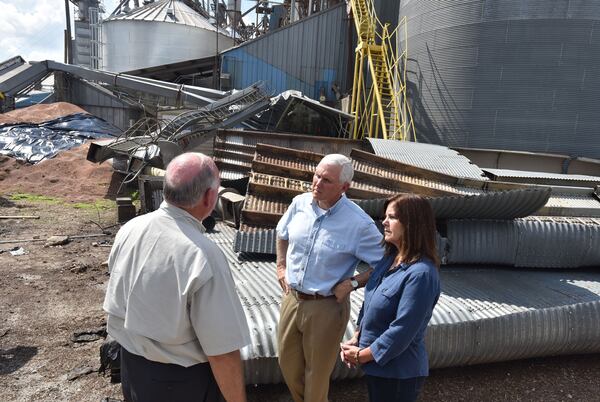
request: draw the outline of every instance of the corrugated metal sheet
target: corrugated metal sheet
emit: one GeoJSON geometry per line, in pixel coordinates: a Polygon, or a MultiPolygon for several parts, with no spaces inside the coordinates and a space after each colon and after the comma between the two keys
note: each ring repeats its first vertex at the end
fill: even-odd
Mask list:
{"type": "Polygon", "coordinates": [[[484,171],[490,175],[495,180],[523,183],[539,184],[558,185],[589,187],[594,187],[600,184],[600,177],[594,176],[571,174],[566,174],[548,173],[533,171],[528,171],[504,169],[497,169],[485,168],[484,171]]]}
{"type": "Polygon", "coordinates": [[[346,6],[343,2],[338,5],[243,44],[222,53],[222,73],[229,74],[234,88],[243,88],[259,80],[265,81],[274,93],[280,93],[290,89],[299,90],[312,99],[319,99],[322,90],[328,101],[336,101],[335,93],[331,89],[335,83],[343,94],[352,89],[347,87],[347,77],[349,57],[353,57],[348,29],[351,23],[346,15],[346,6]]]}
{"type": "Polygon", "coordinates": [[[233,248],[235,252],[240,252],[255,253],[276,255],[276,229],[258,230],[251,228],[243,228],[236,232],[233,248]]]}
{"type": "Polygon", "coordinates": [[[520,271],[475,267],[471,268],[442,268],[442,295],[431,320],[426,341],[430,356],[431,367],[444,367],[494,362],[514,359],[572,353],[595,353],[600,347],[600,321],[600,286],[598,273],[574,273],[546,271],[520,271]]]}
{"type": "MultiPolygon", "coordinates": [[[[499,219],[508,220],[527,216],[533,213],[546,204],[550,194],[550,189],[534,189],[514,190],[499,192],[493,192],[476,195],[466,196],[428,197],[437,219],[499,219]]],[[[384,214],[383,208],[386,199],[367,199],[354,201],[374,219],[382,219],[384,214]]]]}
{"type": "Polygon", "coordinates": [[[542,188],[540,189],[528,189],[491,192],[477,195],[465,196],[429,198],[437,219],[467,219],[471,218],[480,219],[513,219],[527,216],[535,212],[545,205],[550,195],[550,190],[542,188]]]}
{"type": "Polygon", "coordinates": [[[449,246],[447,258],[448,264],[481,264],[514,265],[519,238],[519,230],[513,221],[492,221],[470,220],[448,221],[446,232],[449,246]]]}
{"type": "Polygon", "coordinates": [[[447,223],[446,234],[449,246],[447,260],[448,264],[477,264],[510,265],[522,267],[569,268],[600,265],[598,246],[600,242],[600,225],[583,224],[576,221],[566,222],[529,220],[500,221],[488,220],[452,220],[447,223]]]}
{"type": "Polygon", "coordinates": [[[600,203],[596,197],[591,193],[588,195],[553,194],[549,199],[547,204],[536,213],[542,215],[570,216],[589,217],[600,217],[600,203]]]}
{"type": "Polygon", "coordinates": [[[444,146],[404,141],[369,138],[368,140],[373,149],[374,154],[396,161],[434,171],[458,177],[471,178],[477,180],[489,180],[481,169],[475,165],[467,158],[456,151],[444,146]]]}
{"type": "MultiPolygon", "coordinates": [[[[448,145],[452,147],[474,147],[549,152],[600,158],[599,130],[600,116],[597,112],[600,102],[597,92],[600,87],[600,75],[597,67],[600,63],[599,40],[595,34],[600,18],[600,9],[594,0],[569,1],[561,0],[434,1],[426,0],[401,0],[399,16],[407,16],[410,84],[419,141],[448,145]]],[[[399,46],[407,38],[399,37],[399,46]]]]}
{"type": "MultiPolygon", "coordinates": [[[[432,368],[436,368],[568,353],[594,353],[600,351],[600,273],[567,271],[517,271],[513,269],[450,267],[442,267],[441,272],[442,294],[433,314],[426,340],[432,368]]],[[[251,331],[252,345],[242,350],[247,384],[277,383],[282,380],[276,357],[276,331],[279,315],[281,291],[277,282],[274,258],[235,254],[232,249],[234,230],[219,223],[216,231],[208,234],[226,254],[251,331]]],[[[362,301],[363,290],[351,293],[351,318],[344,337],[350,339],[362,301]]],[[[332,376],[334,380],[358,376],[361,372],[350,370],[338,363],[332,376]]]]}

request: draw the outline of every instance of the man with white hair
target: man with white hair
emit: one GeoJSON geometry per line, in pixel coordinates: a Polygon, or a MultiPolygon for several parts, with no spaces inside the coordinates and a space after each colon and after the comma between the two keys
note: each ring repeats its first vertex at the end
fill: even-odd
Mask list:
{"type": "Polygon", "coordinates": [[[175,401],[246,401],[245,385],[239,349],[250,343],[249,330],[225,255],[216,245],[205,236],[201,221],[211,213],[217,200],[220,174],[211,158],[198,153],[185,153],[173,159],[167,167],[164,184],[164,201],[158,210],[138,217],[125,224],[117,234],[109,258],[110,277],[103,308],[108,313],[107,331],[121,346],[121,370],[122,388],[125,399],[130,402],[175,401]]]}
{"type": "Polygon", "coordinates": [[[345,196],[352,180],[353,172],[351,159],[339,154],[331,154],[324,157],[317,166],[312,183],[312,192],[296,196],[277,226],[277,272],[278,280],[284,292],[277,335],[280,365],[283,376],[295,402],[327,402],[330,376],[337,358],[340,342],[348,322],[350,311],[349,293],[366,283],[371,271],[353,276],[359,262],[364,261],[373,266],[383,257],[382,237],[373,220],[359,207],[345,196]]]}

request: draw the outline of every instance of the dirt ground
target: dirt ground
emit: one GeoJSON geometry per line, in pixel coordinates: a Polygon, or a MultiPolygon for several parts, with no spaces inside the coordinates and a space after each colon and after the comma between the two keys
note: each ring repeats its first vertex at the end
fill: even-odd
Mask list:
{"type": "MultiPolygon", "coordinates": [[[[83,160],[84,148],[72,152],[70,162],[60,161],[32,167],[0,159],[0,216],[27,215],[39,216],[39,219],[0,219],[0,401],[101,401],[107,397],[121,399],[120,386],[111,384],[108,377],[98,375],[100,339],[87,342],[73,342],[75,332],[99,329],[106,323],[101,305],[108,276],[102,264],[107,258],[114,235],[118,229],[114,204],[114,184],[110,186],[111,172],[103,167],[91,166],[83,160]],[[64,245],[44,247],[44,240],[53,235],[88,236],[74,239],[64,245]],[[77,176],[73,172],[87,170],[90,177],[68,181],[66,177],[77,176]],[[21,246],[26,254],[14,256],[8,251],[21,246]],[[48,197],[35,197],[23,194],[43,194],[48,197]],[[56,181],[43,184],[48,177],[56,181]],[[104,230],[111,234],[97,236],[104,230]]],[[[600,355],[552,357],[468,367],[433,370],[420,401],[600,401],[600,355]]],[[[332,383],[330,401],[367,401],[365,384],[361,379],[332,383]]],[[[292,401],[283,385],[248,386],[249,402],[292,401]]]]}

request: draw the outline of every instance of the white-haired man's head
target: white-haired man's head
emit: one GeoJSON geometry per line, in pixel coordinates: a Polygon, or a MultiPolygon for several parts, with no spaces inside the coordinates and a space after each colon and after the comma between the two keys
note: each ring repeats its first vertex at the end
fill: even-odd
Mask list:
{"type": "Polygon", "coordinates": [[[348,189],[352,180],[353,174],[353,169],[351,160],[345,156],[340,154],[328,154],[319,163],[313,176],[312,189],[313,198],[321,208],[327,209],[334,205],[348,189]]]}
{"type": "Polygon", "coordinates": [[[353,177],[353,168],[351,159],[341,154],[329,154],[324,156],[319,163],[319,165],[323,164],[327,164],[341,167],[340,173],[339,182],[351,184],[353,177]]]}

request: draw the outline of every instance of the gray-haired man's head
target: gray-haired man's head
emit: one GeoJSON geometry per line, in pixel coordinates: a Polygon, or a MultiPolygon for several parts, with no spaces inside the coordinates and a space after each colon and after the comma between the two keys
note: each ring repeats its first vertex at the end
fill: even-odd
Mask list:
{"type": "Polygon", "coordinates": [[[212,159],[200,153],[185,153],[178,156],[171,161],[167,167],[165,177],[163,189],[163,197],[169,203],[182,208],[191,208],[195,206],[202,200],[208,189],[218,189],[219,183],[219,175],[218,170],[212,159]]]}

